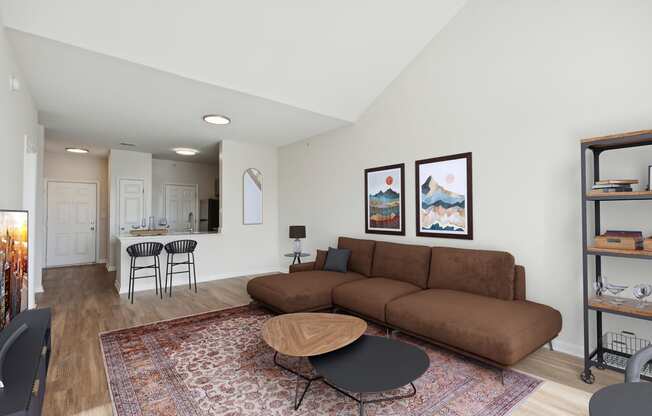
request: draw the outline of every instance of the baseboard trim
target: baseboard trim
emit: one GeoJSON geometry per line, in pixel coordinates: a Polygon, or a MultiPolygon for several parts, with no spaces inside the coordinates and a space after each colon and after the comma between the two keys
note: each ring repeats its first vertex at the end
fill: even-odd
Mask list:
{"type": "Polygon", "coordinates": [[[106,266],[107,273],[108,272],[112,272],[116,271],[116,270],[115,266],[111,265],[107,263],[106,266]]]}
{"type": "Polygon", "coordinates": [[[38,285],[40,286],[35,286],[34,289],[34,293],[44,293],[44,289],[42,285],[38,285]]]}
{"type": "MultiPolygon", "coordinates": [[[[218,280],[243,277],[269,274],[282,273],[282,269],[279,267],[272,267],[270,268],[258,269],[247,271],[215,274],[209,277],[197,277],[197,284],[218,280]]],[[[134,291],[136,292],[148,290],[154,290],[155,286],[153,280],[146,279],[141,281],[136,281],[134,291]]],[[[180,277],[175,279],[172,285],[173,287],[187,285],[188,281],[180,277]]],[[[127,288],[120,288],[119,294],[127,294],[127,288]]],[[[116,278],[115,287],[118,289],[119,284],[116,278]]]]}
{"type": "Polygon", "coordinates": [[[553,340],[552,342],[554,350],[571,355],[576,357],[583,358],[584,352],[583,346],[558,340],[553,340]]]}

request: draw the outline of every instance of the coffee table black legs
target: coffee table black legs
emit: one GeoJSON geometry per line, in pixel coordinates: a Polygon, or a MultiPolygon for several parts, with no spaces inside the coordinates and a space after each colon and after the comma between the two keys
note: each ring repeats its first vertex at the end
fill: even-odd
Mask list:
{"type": "Polygon", "coordinates": [[[323,379],[319,376],[315,377],[308,377],[282,364],[277,360],[278,352],[275,352],[273,360],[275,365],[295,375],[296,377],[295,395],[294,404],[294,409],[298,410],[312,382],[323,379]],[[301,379],[302,379],[308,382],[300,396],[299,397],[300,385],[301,379]]]}
{"type": "Polygon", "coordinates": [[[417,391],[415,386],[413,382],[409,383],[412,390],[410,393],[406,394],[387,397],[377,398],[379,399],[364,400],[363,393],[360,393],[358,398],[347,392],[330,383],[326,380],[323,380],[324,383],[335,390],[344,395],[355,401],[359,404],[359,415],[364,416],[365,408],[365,404],[375,403],[405,399],[410,398],[416,395],[417,391]]]}
{"type": "Polygon", "coordinates": [[[299,398],[300,385],[301,379],[305,377],[302,376],[297,374],[296,379],[295,395],[294,404],[294,411],[298,410],[303,400],[303,399],[311,384],[315,379],[308,379],[307,383],[299,398]]]}

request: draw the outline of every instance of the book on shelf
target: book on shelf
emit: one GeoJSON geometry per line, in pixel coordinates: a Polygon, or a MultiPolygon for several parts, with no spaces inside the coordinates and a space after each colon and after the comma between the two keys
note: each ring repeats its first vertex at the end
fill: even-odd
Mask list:
{"type": "Polygon", "coordinates": [[[644,234],[640,231],[633,231],[613,230],[608,230],[602,234],[602,236],[611,237],[627,237],[638,238],[642,239],[644,234]]]}
{"type": "Polygon", "coordinates": [[[595,192],[604,193],[609,193],[628,192],[633,192],[633,189],[630,187],[615,187],[613,188],[594,189],[595,192]]]}
{"type": "Polygon", "coordinates": [[[631,185],[638,184],[640,180],[630,179],[606,179],[608,180],[603,180],[595,181],[596,186],[597,185],[631,185]]]}

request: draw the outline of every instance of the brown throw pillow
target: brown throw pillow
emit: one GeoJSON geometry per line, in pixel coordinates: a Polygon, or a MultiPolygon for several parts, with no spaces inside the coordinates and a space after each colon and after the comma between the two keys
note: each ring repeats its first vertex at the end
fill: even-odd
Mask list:
{"type": "Polygon", "coordinates": [[[314,270],[323,270],[326,260],[327,255],[327,251],[325,250],[321,250],[317,249],[316,254],[314,270]]]}

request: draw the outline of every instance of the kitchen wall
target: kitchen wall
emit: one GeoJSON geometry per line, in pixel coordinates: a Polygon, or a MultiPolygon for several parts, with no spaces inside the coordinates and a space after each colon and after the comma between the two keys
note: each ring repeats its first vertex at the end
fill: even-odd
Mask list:
{"type": "Polygon", "coordinates": [[[98,236],[99,240],[98,261],[104,263],[108,262],[108,229],[109,225],[108,182],[108,161],[106,157],[97,157],[88,154],[84,155],[63,153],[46,152],[44,160],[44,176],[45,180],[79,181],[97,182],[99,184],[98,189],[100,204],[97,208],[98,216],[98,236]]]}
{"type": "Polygon", "coordinates": [[[120,233],[119,226],[119,209],[118,200],[120,179],[144,179],[144,203],[145,219],[151,215],[152,188],[152,155],[148,153],[111,149],[109,154],[108,165],[109,232],[109,261],[106,268],[111,271],[115,270],[115,254],[117,243],[116,236],[120,233]]]}
{"type": "MultiPolygon", "coordinates": [[[[158,219],[165,216],[165,195],[164,188],[165,184],[188,185],[198,185],[198,197],[200,201],[211,198],[215,198],[215,181],[218,176],[218,164],[216,159],[215,164],[185,162],[157,159],[152,159],[152,214],[158,219]]],[[[197,211],[195,218],[199,220],[197,211]]]]}
{"type": "MultiPolygon", "coordinates": [[[[312,250],[336,244],[338,234],[410,243],[511,251],[527,271],[528,298],[560,309],[564,319],[564,329],[555,344],[564,351],[579,354],[582,348],[580,186],[580,138],[652,127],[652,54],[644,53],[652,42],[652,3],[643,0],[618,2],[579,0],[574,2],[521,0],[471,1],[402,73],[354,125],[279,149],[279,255],[292,247],[286,229],[289,224],[307,224],[306,248],[312,250]],[[415,237],[414,160],[473,151],[474,241],[415,237]],[[406,237],[364,235],[364,168],[406,162],[406,237]]],[[[634,227],[652,233],[649,201],[608,207],[605,216],[605,227],[634,227]]],[[[613,177],[632,176],[647,182],[646,167],[652,163],[652,154],[630,151],[605,157],[605,168],[613,177]]],[[[614,281],[652,281],[648,266],[641,262],[609,259],[606,271],[614,281]]],[[[652,335],[648,325],[630,320],[609,320],[608,328],[632,329],[652,335]]]]}

